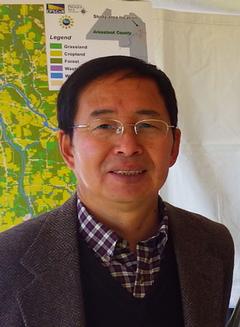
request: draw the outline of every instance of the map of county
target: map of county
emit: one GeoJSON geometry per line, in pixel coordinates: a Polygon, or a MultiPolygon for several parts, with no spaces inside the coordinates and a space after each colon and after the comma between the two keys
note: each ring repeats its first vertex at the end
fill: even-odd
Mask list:
{"type": "Polygon", "coordinates": [[[36,215],[60,205],[72,192],[74,188],[74,177],[66,167],[59,155],[56,139],[57,126],[55,105],[57,92],[48,91],[47,62],[45,44],[44,11],[44,5],[0,5],[0,232],[36,215]]]}
{"type": "Polygon", "coordinates": [[[101,40],[119,40],[119,47],[128,47],[130,50],[130,55],[144,60],[148,62],[147,48],[146,31],[146,27],[144,22],[134,13],[130,13],[129,15],[119,16],[112,16],[112,12],[110,9],[106,9],[101,16],[99,16],[98,20],[91,29],[87,35],[86,39],[101,40]]]}

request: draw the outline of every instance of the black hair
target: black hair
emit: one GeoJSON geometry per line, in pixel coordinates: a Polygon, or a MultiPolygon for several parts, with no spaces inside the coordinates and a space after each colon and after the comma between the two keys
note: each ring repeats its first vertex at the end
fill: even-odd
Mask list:
{"type": "Polygon", "coordinates": [[[127,72],[126,77],[138,77],[149,78],[156,82],[160,93],[164,100],[170,119],[171,125],[177,126],[177,120],[178,110],[176,97],[174,89],[169,79],[166,74],[155,66],[137,58],[126,56],[116,55],[112,56],[100,57],[89,61],[83,64],[76,69],[65,82],[62,86],[58,95],[57,102],[57,111],[58,127],[72,137],[74,120],[77,110],[77,104],[82,91],[92,82],[96,80],[113,74],[119,72],[127,72]]]}

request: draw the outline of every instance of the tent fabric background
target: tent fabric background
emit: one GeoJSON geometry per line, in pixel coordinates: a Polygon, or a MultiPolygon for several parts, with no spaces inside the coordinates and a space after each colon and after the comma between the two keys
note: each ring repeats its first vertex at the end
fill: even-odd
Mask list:
{"type": "Polygon", "coordinates": [[[216,13],[225,14],[240,15],[240,6],[239,1],[233,0],[205,0],[151,0],[154,7],[158,8],[174,10],[183,11],[197,12],[216,13]]]}
{"type": "Polygon", "coordinates": [[[229,16],[208,14],[186,13],[165,10],[155,9],[155,35],[156,41],[155,48],[156,64],[166,72],[172,81],[176,91],[179,107],[179,126],[182,131],[182,142],[180,155],[177,164],[170,169],[168,180],[161,194],[164,199],[178,206],[201,214],[226,225],[232,234],[235,245],[235,262],[234,279],[230,306],[235,306],[240,293],[240,136],[240,18],[236,16],[229,16]]]}

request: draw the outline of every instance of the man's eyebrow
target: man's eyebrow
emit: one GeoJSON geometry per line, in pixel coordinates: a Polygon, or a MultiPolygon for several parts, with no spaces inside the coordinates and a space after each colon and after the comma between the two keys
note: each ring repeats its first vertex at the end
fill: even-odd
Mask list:
{"type": "Polygon", "coordinates": [[[97,109],[93,111],[92,111],[90,115],[92,117],[97,117],[101,115],[107,114],[111,114],[114,113],[114,110],[108,109],[97,109]]]}
{"type": "Polygon", "coordinates": [[[137,114],[149,116],[154,117],[159,117],[160,115],[160,113],[158,111],[150,109],[142,109],[140,110],[139,110],[136,112],[137,114]]]}

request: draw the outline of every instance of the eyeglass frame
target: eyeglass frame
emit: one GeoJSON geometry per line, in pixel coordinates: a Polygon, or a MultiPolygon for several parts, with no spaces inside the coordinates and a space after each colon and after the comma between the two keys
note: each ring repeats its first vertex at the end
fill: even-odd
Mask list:
{"type": "MultiPolygon", "coordinates": [[[[121,128],[120,132],[119,133],[117,128],[114,134],[119,135],[123,135],[125,128],[126,125],[135,127],[133,128],[136,136],[137,135],[138,135],[137,129],[137,125],[140,123],[149,122],[149,121],[162,122],[167,127],[167,131],[165,137],[166,137],[168,133],[171,128],[174,129],[178,126],[170,125],[166,122],[162,120],[154,119],[147,119],[141,120],[135,123],[125,123],[125,124],[118,120],[109,118],[106,118],[106,120],[108,120],[116,122],[120,124],[121,128]]],[[[89,129],[90,125],[90,123],[86,124],[78,124],[74,125],[71,127],[72,129],[81,128],[85,128],[89,129]]],[[[92,120],[94,121],[98,120],[100,121],[103,119],[101,118],[97,119],[92,120]]]]}

